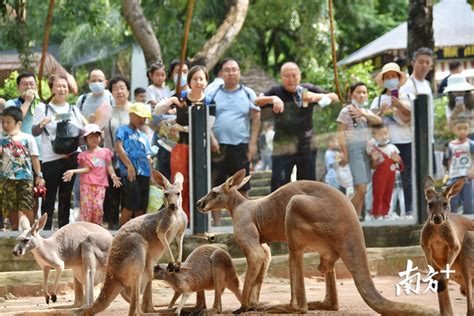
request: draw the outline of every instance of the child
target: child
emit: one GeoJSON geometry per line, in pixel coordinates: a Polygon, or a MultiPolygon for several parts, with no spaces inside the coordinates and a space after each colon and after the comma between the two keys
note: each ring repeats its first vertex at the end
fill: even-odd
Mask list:
{"type": "Polygon", "coordinates": [[[460,178],[465,178],[465,183],[462,191],[456,196],[451,199],[451,211],[455,213],[462,199],[463,209],[463,214],[473,214],[472,203],[472,193],[471,176],[469,173],[472,163],[472,158],[471,156],[474,152],[474,141],[468,138],[470,130],[470,121],[468,118],[458,116],[454,122],[453,131],[456,136],[456,139],[449,142],[448,149],[448,155],[449,177],[447,185],[450,185],[460,178]]]}
{"type": "Polygon", "coordinates": [[[384,124],[372,126],[372,134],[373,138],[367,143],[367,152],[371,159],[371,166],[376,169],[372,176],[373,200],[371,215],[376,219],[382,219],[388,216],[393,190],[395,183],[396,170],[401,170],[403,167],[398,148],[394,145],[390,143],[388,129],[384,124]]]}
{"type": "Polygon", "coordinates": [[[337,182],[336,177],[337,173],[336,171],[339,166],[340,155],[339,148],[339,144],[336,135],[331,135],[328,139],[328,148],[325,153],[325,163],[327,171],[325,177],[324,182],[343,192],[345,191],[343,187],[337,182]]]}
{"type": "Polygon", "coordinates": [[[137,87],[134,91],[134,101],[136,102],[145,103],[146,101],[146,91],[145,89],[141,87],[137,87]]]}
{"type": "Polygon", "coordinates": [[[171,97],[171,92],[169,88],[165,84],[167,78],[166,73],[165,65],[161,62],[157,62],[151,66],[148,72],[148,77],[152,84],[147,88],[146,93],[146,103],[151,105],[152,110],[154,109],[155,105],[164,100],[171,97]]]}
{"type": "Polygon", "coordinates": [[[0,209],[5,217],[8,215],[12,230],[18,230],[19,219],[18,216],[18,211],[23,212],[28,218],[32,225],[34,221],[34,214],[33,210],[34,206],[33,183],[37,185],[44,185],[43,177],[39,160],[38,147],[36,141],[32,135],[21,132],[21,127],[23,119],[23,114],[20,108],[14,107],[7,107],[2,114],[2,128],[3,132],[0,138],[0,164],[1,168],[0,177],[0,209]],[[33,181],[33,169],[36,175],[35,181],[33,181]]]}
{"type": "Polygon", "coordinates": [[[120,187],[121,183],[120,179],[115,173],[112,163],[112,158],[113,154],[109,149],[98,147],[103,140],[103,136],[99,126],[95,124],[87,124],[84,129],[84,136],[87,147],[87,150],[79,154],[77,159],[78,163],[81,168],[68,170],[63,175],[63,179],[66,183],[71,180],[74,174],[80,174],[80,220],[89,222],[101,225],[103,220],[103,205],[106,188],[109,187],[107,173],[111,176],[114,187],[120,187]]]}
{"type": "Polygon", "coordinates": [[[123,125],[118,128],[115,134],[115,149],[120,159],[119,163],[120,175],[123,181],[124,193],[122,206],[122,210],[119,222],[120,226],[127,222],[132,216],[139,216],[145,213],[148,203],[150,177],[152,168],[151,163],[151,147],[147,135],[139,129],[145,124],[146,119],[152,117],[148,106],[142,103],[133,103],[129,109],[129,114],[130,120],[128,125],[123,125]]]}

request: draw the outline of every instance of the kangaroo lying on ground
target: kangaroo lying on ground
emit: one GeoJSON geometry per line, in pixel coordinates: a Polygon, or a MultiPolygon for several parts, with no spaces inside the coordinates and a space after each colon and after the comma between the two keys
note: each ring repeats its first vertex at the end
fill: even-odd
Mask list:
{"type": "Polygon", "coordinates": [[[436,311],[410,304],[393,302],[382,297],[374,286],[369,270],[363,234],[356,212],[349,199],[337,190],[325,184],[314,181],[300,181],[289,183],[267,196],[256,200],[248,200],[237,191],[251,178],[245,176],[245,170],[239,170],[223,184],[214,188],[198,202],[199,209],[204,212],[226,208],[233,219],[235,239],[246,256],[248,265],[242,293],[242,306],[237,312],[249,311],[256,307],[262,281],[268,266],[266,248],[262,247],[262,243],[281,242],[289,241],[290,257],[289,261],[292,292],[291,304],[277,307],[278,312],[305,312],[309,309],[339,310],[334,267],[336,261],[340,256],[352,275],[359,293],[367,304],[377,312],[386,315],[416,315],[437,314],[436,311]],[[319,251],[321,256],[320,270],[326,276],[326,297],[324,301],[306,303],[306,299],[303,278],[303,254],[304,250],[319,251]],[[287,205],[291,212],[287,212],[287,205]]]}
{"type": "Polygon", "coordinates": [[[112,235],[105,229],[98,225],[86,222],[79,222],[66,225],[55,232],[51,237],[44,239],[39,234],[48,219],[46,213],[30,227],[29,221],[25,215],[21,215],[19,223],[22,234],[17,238],[17,242],[12,251],[14,256],[23,256],[29,249],[33,253],[35,260],[41,267],[43,271],[43,290],[47,305],[50,299],[55,303],[57,299],[56,293],[58,283],[64,268],[72,268],[74,277],[75,300],[74,307],[90,306],[94,300],[94,285],[103,281],[105,274],[105,266],[108,250],[112,242],[112,235]],[[48,293],[47,287],[48,275],[51,268],[56,269],[56,275],[53,287],[48,293]],[[83,285],[85,286],[85,301],[84,296],[83,285]]]}
{"type": "Polygon", "coordinates": [[[158,213],[148,214],[134,218],[122,226],[114,238],[109,253],[107,260],[106,275],[104,285],[99,296],[91,307],[83,311],[81,315],[93,315],[102,311],[107,308],[120,291],[125,288],[130,295],[129,315],[137,315],[143,312],[153,312],[152,293],[153,267],[166,250],[172,260],[170,268],[178,267],[182,257],[182,245],[187,224],[187,218],[182,208],[182,199],[181,194],[183,179],[181,172],[176,174],[174,184],[170,184],[168,180],[158,171],[153,171],[153,176],[158,185],[163,188],[165,208],[158,213]],[[168,243],[178,236],[178,262],[175,262],[168,243]],[[143,292],[142,303],[140,307],[140,292],[143,292]]]}
{"type": "MultiPolygon", "coordinates": [[[[467,297],[467,315],[474,315],[472,304],[472,290],[474,262],[474,225],[472,221],[464,216],[459,214],[451,213],[450,204],[450,199],[455,196],[463,189],[464,183],[464,179],[459,180],[441,192],[437,192],[433,181],[431,177],[425,177],[424,182],[424,187],[427,204],[428,219],[424,225],[421,234],[421,246],[425,254],[427,264],[433,267],[438,273],[442,270],[452,270],[456,271],[449,275],[449,279],[452,279],[461,286],[461,293],[467,297]]],[[[453,311],[451,306],[447,284],[446,274],[438,274],[434,278],[438,280],[438,298],[441,315],[453,315],[453,311]]]]}
{"type": "Polygon", "coordinates": [[[214,245],[204,245],[195,249],[188,257],[181,267],[180,272],[173,272],[167,271],[165,263],[156,266],[154,271],[155,279],[163,280],[170,284],[175,292],[174,296],[169,304],[168,308],[172,308],[178,297],[182,294],[182,298],[176,310],[178,316],[192,292],[197,292],[197,301],[194,310],[198,311],[206,309],[206,304],[204,290],[215,290],[213,310],[222,313],[221,296],[226,287],[232,291],[241,303],[240,280],[233,264],[232,259],[226,251],[214,245]]]}

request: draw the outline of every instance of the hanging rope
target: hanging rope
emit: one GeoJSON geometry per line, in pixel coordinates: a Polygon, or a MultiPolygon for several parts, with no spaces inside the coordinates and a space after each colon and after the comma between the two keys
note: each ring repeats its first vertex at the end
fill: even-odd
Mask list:
{"type": "Polygon", "coordinates": [[[45,25],[43,45],[42,48],[42,52],[38,73],[38,84],[39,92],[38,90],[40,100],[45,103],[46,103],[43,97],[42,92],[42,82],[43,70],[47,52],[49,39],[49,35],[51,26],[55,0],[50,0],[47,17],[45,25]]]}
{"type": "Polygon", "coordinates": [[[338,76],[337,65],[336,49],[335,40],[334,28],[333,13],[333,2],[332,0],[328,0],[329,4],[329,17],[330,25],[331,43],[332,59],[334,75],[334,80],[336,88],[336,93],[338,96],[340,101],[343,102],[342,96],[341,94],[338,76]]]}
{"type": "Polygon", "coordinates": [[[179,67],[179,71],[177,83],[176,92],[178,99],[181,99],[181,86],[182,68],[184,64],[186,56],[187,45],[189,33],[190,24],[191,24],[192,15],[194,4],[194,0],[188,0],[187,14],[186,16],[185,27],[182,45],[180,62],[179,67]]]}

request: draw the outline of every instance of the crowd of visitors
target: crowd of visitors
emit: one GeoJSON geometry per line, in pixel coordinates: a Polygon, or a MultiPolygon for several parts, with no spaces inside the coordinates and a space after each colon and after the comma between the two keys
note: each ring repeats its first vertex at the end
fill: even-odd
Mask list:
{"type": "MultiPolygon", "coordinates": [[[[39,101],[35,75],[26,71],[17,77],[18,97],[6,102],[2,117],[0,192],[0,214],[9,219],[12,230],[18,229],[18,216],[21,211],[33,222],[38,205],[38,197],[42,196],[41,213],[48,213],[47,230],[53,229],[53,213],[57,210],[59,228],[70,222],[72,194],[80,210],[80,220],[107,225],[111,229],[116,229],[132,218],[147,212],[152,169],[157,169],[170,180],[178,171],[184,175],[182,198],[184,211],[190,218],[189,191],[189,129],[188,114],[193,105],[209,106],[209,115],[212,185],[217,185],[242,168],[249,174],[258,153],[261,161],[253,167],[257,170],[271,170],[271,191],[291,181],[292,172],[296,166],[296,179],[316,180],[317,147],[313,127],[313,113],[339,100],[337,95],[309,83],[301,83],[301,69],[293,61],[283,64],[280,72],[281,84],[271,87],[259,96],[250,88],[241,83],[241,71],[239,61],[229,57],[214,68],[215,79],[211,84],[205,67],[182,65],[175,59],[168,68],[161,62],[152,64],[147,74],[151,86],[134,89],[134,103],[130,102],[130,81],[121,75],[108,80],[101,69],[90,70],[87,82],[90,92],[80,95],[75,104],[68,104],[69,87],[67,78],[60,74],[51,75],[48,82],[53,96],[48,102],[39,101]],[[261,123],[261,108],[271,108],[272,120],[261,123]],[[173,80],[173,91],[167,85],[167,77],[173,80]]],[[[402,184],[406,217],[412,216],[412,110],[417,94],[427,94],[431,113],[429,125],[432,133],[434,118],[433,94],[426,77],[433,64],[433,53],[428,48],[421,48],[412,56],[413,73],[409,77],[395,62],[385,64],[374,80],[382,91],[374,100],[368,100],[368,90],[365,82],[354,82],[350,88],[347,101],[337,117],[337,133],[329,137],[324,160],[327,169],[324,180],[330,185],[344,192],[348,189],[347,179],[352,178],[352,190],[347,190],[356,211],[362,221],[364,208],[370,210],[364,220],[384,219],[390,215],[393,202],[392,192],[399,176],[402,184]],[[371,205],[367,205],[366,195],[372,196],[371,205]],[[350,169],[350,177],[340,177],[350,169]]],[[[450,203],[454,212],[462,205],[464,214],[472,214],[472,180],[471,155],[474,151],[472,115],[474,110],[471,86],[461,74],[454,73],[447,78],[443,93],[448,93],[447,118],[456,138],[448,143],[447,157],[450,183],[462,177],[466,179],[464,191],[450,203]]],[[[221,226],[221,211],[212,213],[213,225],[221,226]]],[[[250,187],[248,183],[239,190],[244,196],[248,195],[250,187]]]]}

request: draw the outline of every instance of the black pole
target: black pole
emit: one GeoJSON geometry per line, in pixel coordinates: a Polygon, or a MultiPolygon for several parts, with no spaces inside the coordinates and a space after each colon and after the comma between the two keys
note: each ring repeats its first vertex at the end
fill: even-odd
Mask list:
{"type": "Polygon", "coordinates": [[[414,132],[415,174],[415,190],[416,204],[418,219],[418,223],[421,224],[425,222],[427,218],[426,207],[426,201],[424,196],[423,183],[424,176],[431,174],[432,168],[430,162],[432,159],[432,137],[429,126],[430,114],[427,95],[417,95],[417,98],[415,99],[413,113],[414,111],[414,132]]]}
{"type": "Polygon", "coordinates": [[[210,157],[209,136],[207,131],[208,107],[203,105],[196,105],[191,107],[189,113],[190,117],[189,120],[190,124],[189,128],[190,132],[190,181],[190,212],[193,216],[192,229],[194,234],[202,234],[208,231],[208,215],[199,212],[194,204],[210,190],[210,157]]]}

